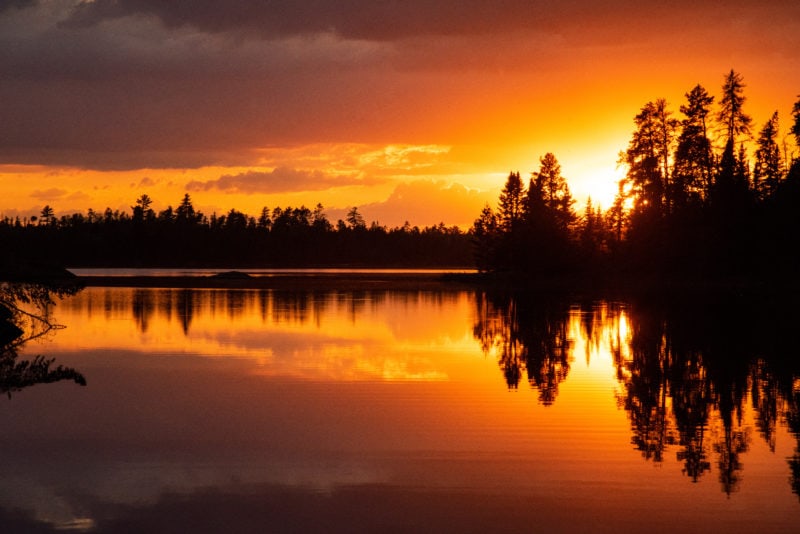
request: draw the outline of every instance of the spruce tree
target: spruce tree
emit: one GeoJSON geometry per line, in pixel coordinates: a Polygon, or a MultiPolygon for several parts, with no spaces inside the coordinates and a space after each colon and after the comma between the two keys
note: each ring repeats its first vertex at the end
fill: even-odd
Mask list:
{"type": "Polygon", "coordinates": [[[773,195],[783,177],[783,163],[780,148],[777,141],[779,132],[778,115],[777,110],[762,128],[757,142],[758,147],[755,153],[755,161],[753,171],[753,181],[755,192],[761,200],[773,195]]]}

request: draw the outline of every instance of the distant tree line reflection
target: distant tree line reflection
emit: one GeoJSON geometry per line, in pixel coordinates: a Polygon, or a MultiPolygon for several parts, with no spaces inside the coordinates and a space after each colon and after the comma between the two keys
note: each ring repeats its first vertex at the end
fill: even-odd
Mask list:
{"type": "Polygon", "coordinates": [[[401,290],[395,291],[360,289],[335,290],[319,289],[247,289],[133,288],[128,292],[112,289],[89,291],[63,303],[65,307],[78,308],[86,311],[90,318],[95,314],[102,314],[108,317],[119,316],[132,317],[139,331],[145,334],[159,319],[178,323],[185,334],[189,334],[197,317],[206,316],[235,319],[254,315],[271,324],[301,324],[319,322],[326,313],[343,313],[354,321],[360,318],[368,308],[381,306],[391,297],[393,305],[408,306],[431,302],[436,303],[458,298],[458,294],[451,291],[433,291],[401,290]]]}
{"type": "Polygon", "coordinates": [[[710,472],[716,471],[723,492],[733,494],[741,483],[745,456],[755,439],[762,439],[774,453],[778,426],[785,425],[798,442],[789,461],[791,490],[800,496],[800,364],[793,332],[800,312],[771,298],[712,295],[689,300],[642,298],[619,304],[604,302],[576,303],[540,294],[487,292],[477,294],[474,334],[486,354],[496,358],[507,387],[517,389],[524,377],[545,407],[554,403],[577,355],[574,350],[578,340],[589,349],[605,344],[613,357],[615,374],[620,386],[617,395],[619,405],[626,411],[631,427],[631,444],[646,460],[660,463],[673,451],[686,476],[695,483],[710,472]]]}

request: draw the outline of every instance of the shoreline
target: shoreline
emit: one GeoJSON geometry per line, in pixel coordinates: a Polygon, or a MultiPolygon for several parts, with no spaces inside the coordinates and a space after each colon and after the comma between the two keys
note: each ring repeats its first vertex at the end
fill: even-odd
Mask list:
{"type": "Polygon", "coordinates": [[[275,290],[439,290],[450,288],[458,288],[467,289],[476,287],[475,283],[466,278],[458,280],[439,273],[357,273],[296,273],[237,276],[231,273],[208,276],[77,276],[74,281],[86,287],[166,288],[185,289],[252,289],[275,290]]]}
{"type": "Polygon", "coordinates": [[[437,291],[457,289],[480,291],[570,295],[587,298],[624,298],[632,296],[658,298],[694,295],[768,295],[791,299],[800,296],[800,280],[784,277],[765,280],[757,277],[727,276],[704,278],[683,277],[674,274],[668,275],[621,273],[596,273],[590,274],[566,273],[541,276],[526,276],[518,274],[468,272],[457,270],[409,269],[362,269],[346,270],[332,269],[264,270],[253,272],[234,270],[221,271],[213,274],[185,274],[137,273],[133,274],[83,273],[78,275],[66,269],[36,267],[30,270],[15,269],[10,272],[0,272],[0,281],[51,284],[56,286],[154,288],[199,289],[318,290],[426,290],[437,291]]]}
{"type": "Polygon", "coordinates": [[[72,281],[84,287],[117,287],[140,288],[297,290],[341,290],[345,291],[370,290],[463,290],[581,296],[585,297],[626,298],[633,296],[654,298],[677,297],[681,295],[781,295],[785,297],[800,296],[800,282],[787,280],[770,282],[732,278],[713,280],[694,280],[660,277],[616,277],[602,278],[569,276],[522,279],[515,277],[499,277],[477,273],[395,272],[272,273],[268,274],[245,274],[238,271],[230,271],[212,275],[170,275],[166,276],[136,275],[115,276],[111,275],[76,276],[72,281]]]}

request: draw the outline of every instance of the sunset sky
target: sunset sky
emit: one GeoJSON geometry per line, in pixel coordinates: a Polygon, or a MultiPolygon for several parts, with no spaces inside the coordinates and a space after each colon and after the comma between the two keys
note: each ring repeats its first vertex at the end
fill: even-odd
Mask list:
{"type": "Polygon", "coordinates": [[[208,215],[236,208],[255,216],[263,207],[323,204],[333,222],[356,205],[367,220],[389,225],[439,223],[468,227],[486,201],[493,205],[510,169],[528,176],[545,152],[554,152],[577,199],[609,206],[620,170],[616,168],[617,153],[626,147],[637,111],[649,100],[666,97],[677,117],[684,93],[699,83],[718,96],[725,72],[733,68],[744,76],[747,111],[759,129],[776,109],[784,132],[788,131],[790,111],[800,92],[800,1],[763,1],[509,0],[272,0],[268,1],[152,0],[0,0],[0,217],[37,215],[46,203],[59,215],[109,208],[128,211],[143,192],[153,198],[156,211],[178,203],[188,191],[196,207],[208,215]]]}

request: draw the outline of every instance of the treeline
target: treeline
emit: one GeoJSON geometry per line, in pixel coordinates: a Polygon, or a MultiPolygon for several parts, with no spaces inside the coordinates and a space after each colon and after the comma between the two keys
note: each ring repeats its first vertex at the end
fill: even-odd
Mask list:
{"type": "Polygon", "coordinates": [[[442,224],[421,228],[407,224],[401,227],[390,228],[374,223],[368,226],[356,207],[351,208],[345,218],[332,225],[320,204],[312,210],[304,206],[269,209],[265,206],[257,217],[232,209],[227,214],[207,216],[194,208],[191,198],[187,193],[176,208],[170,206],[159,212],[152,209],[153,200],[144,193],[136,200],[129,213],[108,209],[100,213],[92,211],[56,217],[52,207],[46,205],[39,216],[25,220],[6,218],[0,222],[0,241],[6,261],[53,263],[75,267],[347,267],[369,266],[390,267],[463,267],[472,264],[469,236],[457,228],[442,224]]]}
{"type": "Polygon", "coordinates": [[[754,121],[745,112],[744,82],[740,74],[732,70],[725,77],[719,102],[699,84],[687,92],[678,119],[663,98],[646,103],[634,118],[635,128],[627,149],[620,153],[619,163],[627,169],[613,205],[603,210],[589,202],[581,215],[574,210],[574,200],[554,154],[546,154],[526,186],[518,172],[510,173],[495,210],[487,206],[473,225],[472,233],[477,266],[484,271],[552,275],[558,273],[603,273],[687,276],[698,278],[792,276],[800,266],[800,161],[794,155],[795,145],[800,146],[800,99],[794,105],[790,130],[795,143],[787,143],[788,134],[781,136],[777,110],[754,136],[754,121]],[[754,147],[753,155],[748,154],[748,146],[754,147]]]}

